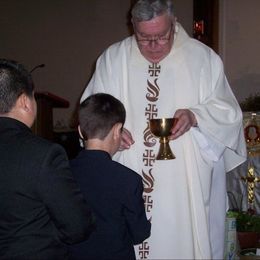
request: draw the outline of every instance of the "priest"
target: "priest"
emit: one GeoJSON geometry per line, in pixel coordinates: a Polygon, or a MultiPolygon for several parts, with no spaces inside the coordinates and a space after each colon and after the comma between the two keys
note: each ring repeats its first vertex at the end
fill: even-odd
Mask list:
{"type": "Polygon", "coordinates": [[[134,35],[114,44],[104,51],[97,61],[96,70],[81,99],[81,102],[92,93],[105,92],[113,95],[124,103],[127,113],[123,140],[120,149],[114,159],[138,172],[143,178],[146,213],[152,224],[151,237],[136,247],[136,257],[143,259],[222,259],[224,248],[224,229],[226,205],[226,193],[225,174],[246,160],[246,150],[242,125],[242,113],[226,78],[220,57],[211,49],[202,43],[189,37],[175,17],[171,0],[138,0],[131,11],[134,35]],[[177,159],[171,160],[155,160],[160,142],[151,134],[149,127],[149,119],[171,117],[178,118],[176,125],[171,129],[170,146],[177,159]]]}

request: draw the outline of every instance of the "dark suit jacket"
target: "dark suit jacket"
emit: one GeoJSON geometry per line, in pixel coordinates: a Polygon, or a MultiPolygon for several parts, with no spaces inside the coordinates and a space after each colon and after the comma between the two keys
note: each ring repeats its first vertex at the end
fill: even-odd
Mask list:
{"type": "Polygon", "coordinates": [[[135,172],[117,162],[113,161],[108,153],[98,150],[83,150],[75,159],[71,161],[71,167],[74,175],[80,186],[81,190],[86,198],[92,209],[96,218],[96,229],[90,236],[89,240],[71,247],[73,259],[94,259],[98,260],[107,259],[121,259],[119,260],[135,259],[134,244],[139,244],[149,236],[151,225],[146,217],[142,195],[143,189],[142,178],[135,172]]]}
{"type": "Polygon", "coordinates": [[[89,228],[91,220],[89,208],[83,198],[78,186],[73,178],[64,149],[60,146],[38,137],[32,134],[31,130],[24,124],[16,120],[9,118],[0,117],[0,259],[40,259],[44,260],[57,259],[65,259],[68,255],[68,250],[64,243],[70,244],[82,241],[88,236],[89,228]]]}

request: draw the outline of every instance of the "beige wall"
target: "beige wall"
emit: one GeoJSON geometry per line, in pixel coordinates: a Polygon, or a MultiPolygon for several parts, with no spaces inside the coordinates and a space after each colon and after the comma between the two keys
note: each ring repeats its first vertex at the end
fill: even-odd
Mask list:
{"type": "MultiPolygon", "coordinates": [[[[0,57],[17,60],[27,65],[29,70],[38,64],[44,63],[46,66],[33,72],[33,76],[37,90],[44,91],[48,91],[65,99],[69,100],[71,105],[69,109],[55,109],[54,114],[55,124],[60,121],[63,124],[68,125],[71,119],[79,97],[91,75],[93,66],[99,54],[112,43],[128,36],[127,15],[130,5],[131,0],[13,0],[0,0],[0,33],[1,37],[0,44],[0,57]]],[[[177,18],[191,35],[192,32],[192,20],[193,0],[174,0],[177,18]]]]}
{"type": "MultiPolygon", "coordinates": [[[[91,75],[96,58],[109,44],[128,36],[127,15],[130,5],[130,0],[73,0],[0,0],[0,57],[9,58],[21,61],[30,69],[38,64],[44,63],[47,67],[37,70],[33,74],[37,89],[41,91],[48,91],[69,100],[71,104],[69,109],[54,109],[55,122],[62,121],[68,126],[79,97],[91,75]]],[[[260,91],[260,53],[259,49],[260,35],[260,0],[219,0],[220,6],[220,54],[224,62],[226,74],[237,99],[242,100],[249,95],[260,91]]],[[[174,0],[177,17],[189,34],[192,35],[192,20],[193,0],[174,0]]]]}
{"type": "Polygon", "coordinates": [[[259,48],[260,44],[260,0],[220,0],[220,37],[220,53],[224,61],[226,73],[232,88],[237,98],[241,101],[248,96],[257,92],[260,93],[260,52],[259,48]]]}

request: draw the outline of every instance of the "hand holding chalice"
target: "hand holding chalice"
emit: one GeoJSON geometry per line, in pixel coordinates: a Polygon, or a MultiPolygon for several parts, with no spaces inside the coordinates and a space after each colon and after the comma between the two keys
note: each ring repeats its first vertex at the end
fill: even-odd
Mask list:
{"type": "Polygon", "coordinates": [[[160,146],[158,154],[156,158],[158,160],[166,160],[175,159],[175,157],[171,150],[171,149],[169,145],[169,137],[171,134],[171,130],[176,123],[178,119],[176,118],[160,118],[158,119],[150,119],[149,121],[149,125],[151,132],[154,136],[159,138],[160,146]]]}

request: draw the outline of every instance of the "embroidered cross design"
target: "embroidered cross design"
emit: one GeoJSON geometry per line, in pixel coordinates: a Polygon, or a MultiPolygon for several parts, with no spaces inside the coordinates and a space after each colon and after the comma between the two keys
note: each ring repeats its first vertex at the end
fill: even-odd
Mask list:
{"type": "Polygon", "coordinates": [[[149,66],[148,73],[149,73],[151,77],[158,77],[159,72],[160,74],[161,67],[162,66],[158,65],[158,63],[153,63],[153,64],[149,66]]]}

